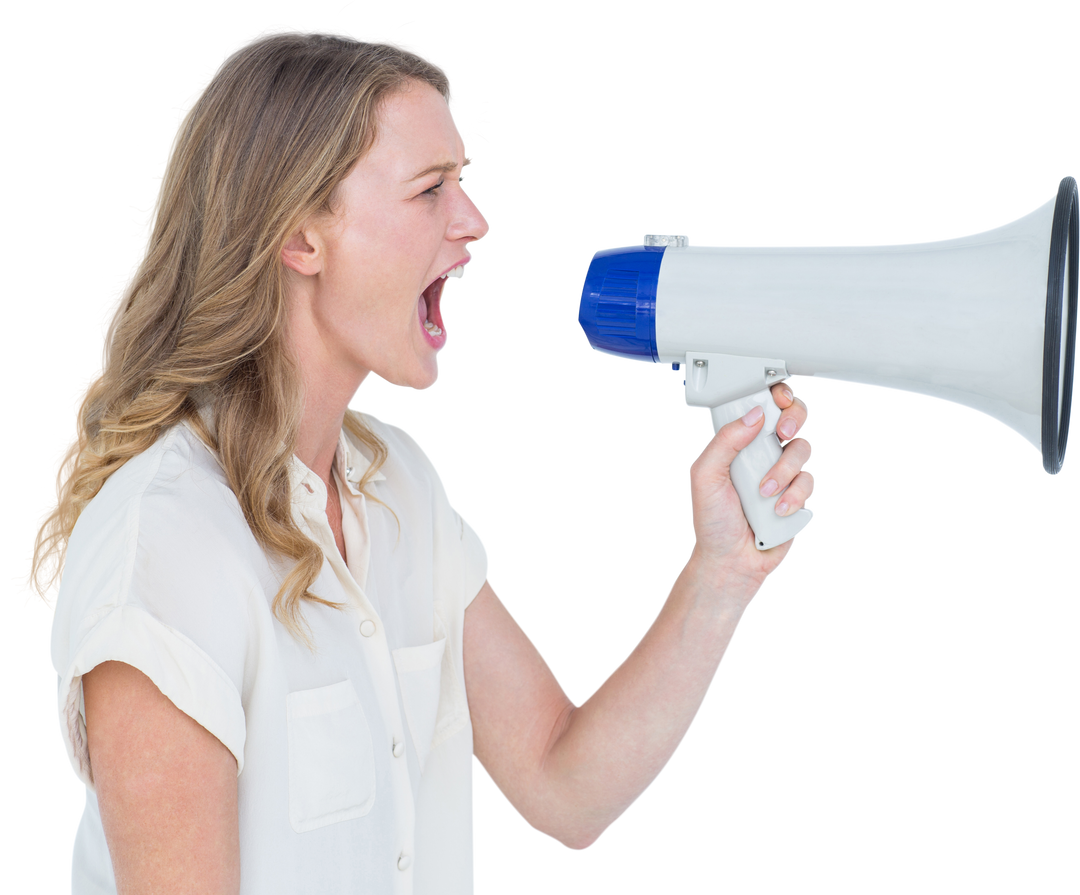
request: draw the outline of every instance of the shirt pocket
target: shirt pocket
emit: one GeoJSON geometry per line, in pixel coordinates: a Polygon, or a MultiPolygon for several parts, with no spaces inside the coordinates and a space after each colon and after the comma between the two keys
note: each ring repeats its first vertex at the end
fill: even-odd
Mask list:
{"type": "Polygon", "coordinates": [[[407,723],[422,773],[434,735],[440,700],[443,657],[447,640],[443,638],[430,643],[414,647],[400,648],[393,651],[393,657],[398,676],[407,723]]]}
{"type": "Polygon", "coordinates": [[[376,788],[373,745],[365,714],[351,682],[347,680],[325,687],[289,693],[287,699],[289,766],[289,812],[291,825],[296,832],[305,832],[334,823],[363,816],[369,812],[374,804],[376,788]]]}

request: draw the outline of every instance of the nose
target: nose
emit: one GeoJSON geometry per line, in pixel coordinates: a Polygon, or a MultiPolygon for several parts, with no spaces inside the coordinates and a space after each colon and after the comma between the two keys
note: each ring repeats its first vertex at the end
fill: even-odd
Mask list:
{"type": "Polygon", "coordinates": [[[461,206],[460,228],[461,232],[457,239],[467,239],[470,245],[484,242],[491,233],[491,223],[480,204],[467,192],[461,191],[464,201],[461,206]]]}

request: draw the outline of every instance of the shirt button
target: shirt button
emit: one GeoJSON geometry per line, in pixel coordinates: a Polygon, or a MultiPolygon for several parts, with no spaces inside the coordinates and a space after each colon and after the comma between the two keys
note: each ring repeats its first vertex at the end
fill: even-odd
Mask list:
{"type": "Polygon", "coordinates": [[[371,619],[366,619],[360,624],[359,629],[360,633],[365,637],[370,637],[376,632],[376,625],[371,619]]]}
{"type": "Polygon", "coordinates": [[[411,865],[411,856],[403,852],[399,857],[397,863],[397,868],[401,871],[407,870],[411,865]]]}
{"type": "Polygon", "coordinates": [[[392,745],[392,752],[393,756],[399,758],[404,755],[405,750],[404,743],[394,738],[392,745]]]}

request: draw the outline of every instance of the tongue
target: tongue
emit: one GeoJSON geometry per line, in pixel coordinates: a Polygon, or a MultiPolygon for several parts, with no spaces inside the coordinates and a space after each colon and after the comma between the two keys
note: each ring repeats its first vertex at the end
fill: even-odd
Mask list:
{"type": "Polygon", "coordinates": [[[424,290],[420,297],[421,304],[419,310],[422,323],[429,322],[437,327],[442,328],[439,310],[439,306],[442,290],[445,280],[437,279],[424,290]]]}

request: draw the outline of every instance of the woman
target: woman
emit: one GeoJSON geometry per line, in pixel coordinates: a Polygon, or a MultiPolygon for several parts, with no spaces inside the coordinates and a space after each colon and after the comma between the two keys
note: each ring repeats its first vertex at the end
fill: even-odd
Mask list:
{"type": "Polygon", "coordinates": [[[117,357],[85,415],[90,442],[75,491],[73,530],[50,631],[49,656],[61,685],[59,732],[85,797],[70,856],[72,892],[142,892],[197,879],[201,892],[380,892],[463,891],[474,887],[473,755],[461,663],[462,611],[488,578],[489,560],[481,535],[455,509],[430,458],[410,433],[349,406],[372,371],[397,388],[427,391],[438,381],[438,356],[448,341],[441,306],[448,271],[459,280],[490,223],[460,184],[466,149],[453,112],[457,98],[446,69],[413,45],[283,26],[235,42],[178,122],[148,224],[143,264],[113,345],[117,357]]]}
{"type": "MultiPolygon", "coordinates": [[[[574,707],[485,581],[484,548],[450,505],[428,460],[404,433],[347,409],[367,373],[419,389],[432,384],[446,335],[438,301],[445,276],[460,275],[487,224],[460,187],[465,152],[448,110],[446,79],[438,69],[400,50],[332,37],[283,34],[257,42],[228,59],[184,123],[167,172],[147,256],[113,322],[105,371],[88,393],[58,507],[41,533],[35,569],[54,556],[65,563],[52,645],[68,752],[89,793],[73,862],[76,892],[470,892],[471,886],[470,764],[473,751],[528,822],[575,848],[590,844],[661,769],[689,725],[745,606],[788,547],[758,553],[726,473],[732,459],[761,429],[760,408],[720,431],[691,471],[697,544],[655,624],[629,659],[585,705],[574,707]]],[[[763,493],[785,490],[777,511],[794,512],[811,492],[806,443],[796,438],[762,484],[763,493]]],[[[805,408],[779,385],[780,432],[790,439],[805,420],[805,408]]]]}

